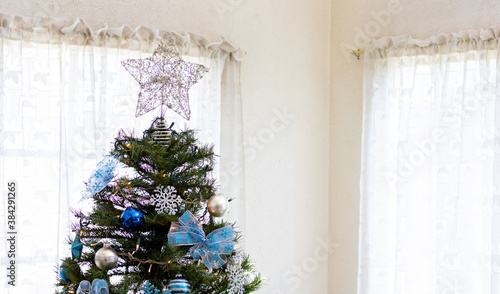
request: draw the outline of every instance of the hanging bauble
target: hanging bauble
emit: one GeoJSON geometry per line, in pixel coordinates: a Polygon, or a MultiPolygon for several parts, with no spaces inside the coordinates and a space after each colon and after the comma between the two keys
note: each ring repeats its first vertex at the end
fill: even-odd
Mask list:
{"type": "Polygon", "coordinates": [[[164,120],[160,118],[160,120],[156,125],[155,132],[154,130],[153,136],[154,140],[160,144],[162,145],[166,145],[169,143],[171,134],[172,132],[166,125],[164,120]]]}
{"type": "Polygon", "coordinates": [[[62,280],[68,283],[72,282],[71,281],[68,277],[67,275],[69,272],[61,265],[59,270],[59,274],[62,280]]]}
{"type": "Polygon", "coordinates": [[[215,217],[219,217],[223,216],[226,212],[229,206],[228,201],[225,197],[218,195],[212,195],[214,196],[210,197],[207,203],[207,207],[208,211],[211,215],[215,217]]]}
{"type": "Polygon", "coordinates": [[[175,278],[168,284],[167,289],[173,294],[179,294],[190,293],[191,286],[187,280],[183,278],[181,274],[177,274],[175,278]]]}
{"type": "Polygon", "coordinates": [[[82,280],[79,284],[76,294],[81,294],[92,293],[91,284],[88,280],[82,280]]]}
{"type": "Polygon", "coordinates": [[[109,245],[105,245],[105,246],[101,248],[96,252],[95,257],[95,262],[98,268],[102,270],[108,270],[116,266],[118,260],[118,256],[116,251],[109,247],[109,245]]]}
{"type": "Polygon", "coordinates": [[[101,279],[94,279],[91,286],[91,292],[89,293],[95,294],[109,294],[109,287],[106,281],[101,279]]]}
{"type": "Polygon", "coordinates": [[[78,264],[73,260],[67,260],[63,261],[59,269],[59,275],[61,279],[67,283],[76,283],[79,278],[81,275],[81,270],[78,264]]]}
{"type": "Polygon", "coordinates": [[[121,214],[121,218],[123,226],[126,228],[130,229],[134,229],[140,226],[144,223],[144,217],[143,213],[139,210],[135,208],[129,207],[121,214]]]}

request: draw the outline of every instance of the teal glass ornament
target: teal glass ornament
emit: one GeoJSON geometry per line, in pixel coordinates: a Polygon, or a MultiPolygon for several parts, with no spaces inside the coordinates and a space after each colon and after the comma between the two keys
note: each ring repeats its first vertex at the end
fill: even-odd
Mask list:
{"type": "Polygon", "coordinates": [[[67,276],[68,271],[62,266],[60,266],[59,273],[60,276],[62,280],[68,283],[72,282],[71,281],[67,276]]]}

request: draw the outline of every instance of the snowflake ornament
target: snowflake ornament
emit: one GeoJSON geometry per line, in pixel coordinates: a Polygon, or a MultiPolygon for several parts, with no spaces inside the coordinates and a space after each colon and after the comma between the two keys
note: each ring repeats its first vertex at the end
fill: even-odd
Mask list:
{"type": "Polygon", "coordinates": [[[163,213],[165,212],[171,215],[177,213],[179,207],[182,202],[182,198],[178,195],[176,190],[173,186],[169,186],[165,187],[161,185],[154,189],[155,194],[151,196],[150,201],[151,204],[155,205],[157,213],[163,213]]]}
{"type": "Polygon", "coordinates": [[[224,293],[229,294],[243,294],[244,292],[244,287],[247,282],[247,279],[243,269],[239,265],[237,266],[231,266],[226,269],[227,275],[228,273],[229,283],[228,287],[229,289],[224,293]]]}
{"type": "Polygon", "coordinates": [[[141,288],[141,294],[172,294],[170,290],[165,289],[161,291],[155,288],[155,286],[149,282],[146,282],[141,288]]]}

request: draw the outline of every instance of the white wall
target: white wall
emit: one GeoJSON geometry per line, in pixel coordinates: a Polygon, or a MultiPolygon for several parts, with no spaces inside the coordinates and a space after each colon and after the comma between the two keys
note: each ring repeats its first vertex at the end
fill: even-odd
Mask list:
{"type": "Polygon", "coordinates": [[[260,293],[327,293],[327,253],[322,247],[327,241],[328,229],[328,206],[329,102],[329,60],[330,2],[326,0],[146,0],[95,0],[12,1],[1,0],[0,13],[30,16],[56,16],[70,19],[83,18],[95,29],[106,23],[112,28],[126,23],[134,27],[140,25],[182,33],[191,32],[216,40],[220,34],[249,53],[242,66],[245,137],[257,154],[247,165],[247,226],[246,244],[249,252],[255,260],[257,269],[268,279],[266,286],[260,293]],[[276,118],[282,121],[284,127],[275,128],[276,118]],[[290,114],[288,118],[278,114],[284,111],[290,114]]]}
{"type": "Polygon", "coordinates": [[[345,294],[356,293],[359,203],[359,187],[362,111],[362,68],[363,60],[358,61],[354,58],[344,54],[346,47],[364,48],[366,39],[406,34],[418,38],[424,38],[444,32],[453,32],[470,29],[488,27],[500,23],[500,2],[492,0],[383,0],[377,1],[355,0],[346,1],[340,0],[332,0],[331,37],[331,89],[330,122],[331,131],[330,144],[330,227],[329,231],[332,241],[337,247],[329,261],[329,294],[345,294]]]}

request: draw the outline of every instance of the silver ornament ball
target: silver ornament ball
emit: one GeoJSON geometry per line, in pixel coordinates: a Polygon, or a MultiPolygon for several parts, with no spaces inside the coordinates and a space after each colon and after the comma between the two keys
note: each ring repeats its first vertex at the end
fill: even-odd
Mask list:
{"type": "Polygon", "coordinates": [[[116,266],[118,260],[118,256],[116,252],[116,251],[109,247],[104,246],[96,252],[95,257],[95,262],[98,268],[102,270],[108,270],[116,266]]]}
{"type": "Polygon", "coordinates": [[[227,199],[225,197],[218,195],[212,195],[214,196],[210,197],[207,203],[207,207],[208,211],[212,216],[216,217],[220,217],[224,215],[228,209],[229,204],[227,199]]]}

